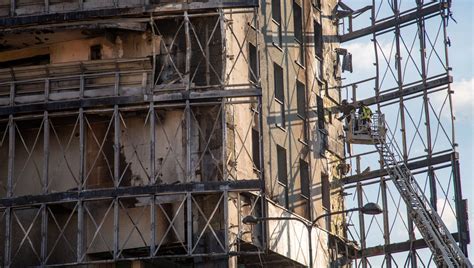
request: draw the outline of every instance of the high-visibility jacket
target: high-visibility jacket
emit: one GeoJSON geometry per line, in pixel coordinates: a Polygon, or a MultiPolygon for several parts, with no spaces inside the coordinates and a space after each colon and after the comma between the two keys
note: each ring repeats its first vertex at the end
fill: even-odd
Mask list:
{"type": "Polygon", "coordinates": [[[361,119],[365,120],[367,120],[365,119],[370,120],[372,116],[372,112],[370,108],[366,106],[362,106],[362,112],[361,119]]]}

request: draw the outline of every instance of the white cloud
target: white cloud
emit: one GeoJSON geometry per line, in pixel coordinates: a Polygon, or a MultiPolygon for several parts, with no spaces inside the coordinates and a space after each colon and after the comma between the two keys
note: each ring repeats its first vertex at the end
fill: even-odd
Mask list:
{"type": "MultiPolygon", "coordinates": [[[[375,55],[373,42],[369,41],[363,42],[354,42],[343,46],[343,48],[347,49],[352,55],[353,74],[349,75],[345,72],[345,77],[357,79],[351,82],[375,76],[376,69],[374,64],[375,62],[375,55]]],[[[384,55],[389,58],[392,47],[391,43],[381,42],[379,41],[378,49],[378,53],[379,59],[382,66],[386,66],[384,58],[381,51],[383,51],[384,55]]],[[[393,59],[393,50],[391,56],[393,59]]]]}
{"type": "Polygon", "coordinates": [[[352,59],[354,72],[366,70],[375,70],[373,65],[375,61],[373,42],[366,42],[364,43],[351,43],[343,47],[348,50],[348,52],[352,54],[352,59]]]}
{"type": "Polygon", "coordinates": [[[440,197],[437,201],[437,206],[438,212],[447,228],[451,231],[456,230],[457,222],[456,216],[451,208],[447,202],[445,205],[446,200],[440,197]],[[441,216],[441,212],[444,212],[443,213],[441,216]],[[443,211],[443,207],[444,207],[444,211],[443,211]]]}
{"type": "Polygon", "coordinates": [[[468,80],[464,79],[460,81],[455,81],[452,85],[452,90],[454,91],[453,98],[453,103],[456,116],[459,119],[470,119],[473,113],[474,103],[473,105],[474,97],[473,93],[474,87],[474,76],[468,80]]]}
{"type": "MultiPolygon", "coordinates": [[[[451,88],[454,93],[452,96],[453,100],[453,108],[455,117],[458,121],[462,121],[468,123],[473,123],[472,119],[474,107],[474,96],[473,92],[474,88],[474,77],[468,79],[463,79],[459,81],[454,81],[451,88]]],[[[445,119],[450,117],[449,109],[449,105],[447,99],[447,91],[442,91],[432,94],[430,97],[432,103],[436,110],[446,101],[443,114],[442,115],[445,119]]]]}

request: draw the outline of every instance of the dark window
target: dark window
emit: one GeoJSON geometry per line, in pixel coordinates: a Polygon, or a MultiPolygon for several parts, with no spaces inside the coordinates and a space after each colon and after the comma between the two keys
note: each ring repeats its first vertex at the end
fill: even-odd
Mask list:
{"type": "Polygon", "coordinates": [[[279,0],[272,0],[272,17],[276,22],[281,23],[281,1],[279,0]]]}
{"type": "Polygon", "coordinates": [[[310,181],[309,170],[309,166],[307,162],[301,159],[300,160],[300,170],[301,190],[301,194],[304,198],[309,199],[310,197],[310,181]]]}
{"type": "Polygon", "coordinates": [[[317,23],[319,22],[314,21],[314,43],[315,55],[316,59],[315,66],[316,77],[322,79],[323,77],[323,42],[322,29],[321,24],[317,23]]]}
{"type": "Polygon", "coordinates": [[[281,12],[281,1],[279,0],[272,0],[272,18],[274,30],[273,37],[273,43],[278,46],[282,48],[282,33],[281,12]]]}
{"type": "Polygon", "coordinates": [[[301,42],[303,40],[302,37],[303,36],[302,29],[302,10],[299,4],[295,1],[293,2],[294,20],[294,28],[295,38],[299,41],[301,42]]]}
{"type": "Polygon", "coordinates": [[[275,97],[277,108],[277,112],[279,113],[279,117],[276,121],[279,126],[284,128],[286,126],[285,113],[285,98],[284,94],[283,75],[283,70],[278,64],[274,63],[274,81],[275,97]]]}
{"type": "Polygon", "coordinates": [[[277,166],[278,172],[278,181],[285,189],[284,188],[285,207],[287,208],[289,207],[288,200],[288,187],[287,170],[287,166],[286,149],[278,145],[277,146],[277,162],[278,168],[277,166]]]}
{"type": "Polygon", "coordinates": [[[305,85],[302,83],[298,81],[297,82],[297,112],[300,117],[305,118],[306,116],[306,96],[305,85]]]}
{"type": "Polygon", "coordinates": [[[102,46],[100,45],[95,45],[90,47],[90,59],[93,60],[98,60],[102,59],[102,46]]]}
{"type": "Polygon", "coordinates": [[[325,129],[325,112],[324,108],[323,99],[319,96],[317,96],[317,105],[318,123],[318,128],[321,129],[325,129]]]}
{"type": "Polygon", "coordinates": [[[322,195],[321,197],[322,201],[322,205],[329,213],[330,211],[330,188],[329,177],[326,175],[325,174],[321,174],[321,184],[322,192],[321,190],[322,195]]]}
{"type": "Polygon", "coordinates": [[[297,113],[298,117],[302,120],[303,132],[303,140],[307,142],[308,132],[307,128],[306,107],[306,92],[305,85],[297,80],[297,113]]]}
{"type": "Polygon", "coordinates": [[[316,21],[314,21],[314,43],[315,53],[317,57],[322,58],[323,43],[322,36],[322,29],[321,24],[320,24],[316,21]]]}
{"type": "Polygon", "coordinates": [[[257,80],[258,74],[258,53],[256,48],[257,47],[250,43],[249,44],[249,77],[252,82],[256,83],[258,79],[257,80]]]}
{"type": "Polygon", "coordinates": [[[293,10],[294,26],[294,30],[296,45],[298,46],[299,50],[299,63],[303,65],[304,65],[304,44],[303,40],[302,11],[301,6],[297,4],[296,1],[293,1],[293,10]]]}
{"type": "Polygon", "coordinates": [[[260,142],[259,131],[255,129],[252,129],[252,157],[254,166],[257,170],[261,170],[260,163],[260,142]]]}

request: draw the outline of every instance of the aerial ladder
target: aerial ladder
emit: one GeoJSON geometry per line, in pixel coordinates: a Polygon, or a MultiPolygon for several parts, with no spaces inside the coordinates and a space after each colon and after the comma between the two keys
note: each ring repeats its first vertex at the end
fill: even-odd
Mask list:
{"type": "Polygon", "coordinates": [[[349,143],[368,144],[374,144],[377,150],[382,157],[384,170],[386,170],[407,206],[411,217],[426,243],[432,252],[434,261],[438,267],[461,267],[469,268],[473,267],[456,242],[446,226],[437,212],[432,206],[410,170],[402,159],[400,150],[396,142],[394,137],[388,139],[386,133],[387,129],[383,114],[375,113],[370,120],[361,120],[360,115],[353,112],[347,123],[347,138],[349,143]]]}

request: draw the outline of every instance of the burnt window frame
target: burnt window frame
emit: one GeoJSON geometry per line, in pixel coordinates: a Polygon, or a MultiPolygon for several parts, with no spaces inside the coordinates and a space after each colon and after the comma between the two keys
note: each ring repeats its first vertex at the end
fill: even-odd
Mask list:
{"type": "Polygon", "coordinates": [[[255,171],[259,172],[261,171],[260,156],[260,132],[258,129],[254,128],[252,128],[252,155],[253,167],[255,171]]]}
{"type": "Polygon", "coordinates": [[[276,105],[278,105],[280,122],[279,123],[277,119],[276,121],[276,125],[282,129],[286,129],[285,101],[285,97],[284,76],[283,78],[284,71],[282,67],[276,63],[274,61],[273,65],[274,85],[274,97],[276,105]]]}
{"type": "Polygon", "coordinates": [[[288,170],[286,148],[283,147],[279,145],[277,145],[277,176],[278,184],[282,187],[284,188],[284,205],[286,209],[289,209],[289,199],[288,192],[289,194],[288,175],[288,170]]]}
{"type": "Polygon", "coordinates": [[[303,159],[300,158],[299,162],[300,174],[300,176],[301,196],[306,199],[309,200],[311,199],[311,190],[309,163],[303,159]]]}
{"type": "Polygon", "coordinates": [[[329,212],[331,211],[331,189],[330,184],[329,177],[327,174],[323,173],[321,173],[321,204],[322,208],[329,212]]]}
{"type": "Polygon", "coordinates": [[[296,61],[296,63],[302,66],[305,66],[305,59],[304,38],[303,17],[304,15],[302,6],[296,1],[298,0],[293,0],[293,16],[294,36],[294,40],[297,45],[299,52],[298,58],[296,61]]]}
{"type": "Polygon", "coordinates": [[[318,123],[318,129],[320,130],[324,130],[326,126],[325,114],[324,101],[322,97],[318,95],[316,98],[318,123]]]}
{"type": "Polygon", "coordinates": [[[317,71],[316,78],[321,80],[323,77],[323,43],[322,26],[318,21],[314,19],[313,22],[313,44],[315,52],[315,56],[316,64],[317,71]]]}
{"type": "Polygon", "coordinates": [[[258,60],[259,54],[255,45],[250,42],[248,42],[248,54],[249,74],[249,81],[253,82],[254,83],[258,83],[259,77],[259,73],[258,71],[259,67],[258,60]]]}
{"type": "Polygon", "coordinates": [[[296,86],[297,108],[297,116],[302,122],[303,140],[301,140],[305,143],[308,141],[309,137],[308,129],[307,110],[306,85],[298,80],[296,80],[296,86]]]}
{"type": "Polygon", "coordinates": [[[282,26],[281,5],[281,0],[272,0],[271,3],[272,10],[271,13],[271,17],[273,25],[276,31],[273,35],[272,37],[273,41],[272,40],[273,45],[282,50],[283,45],[282,26]]]}

